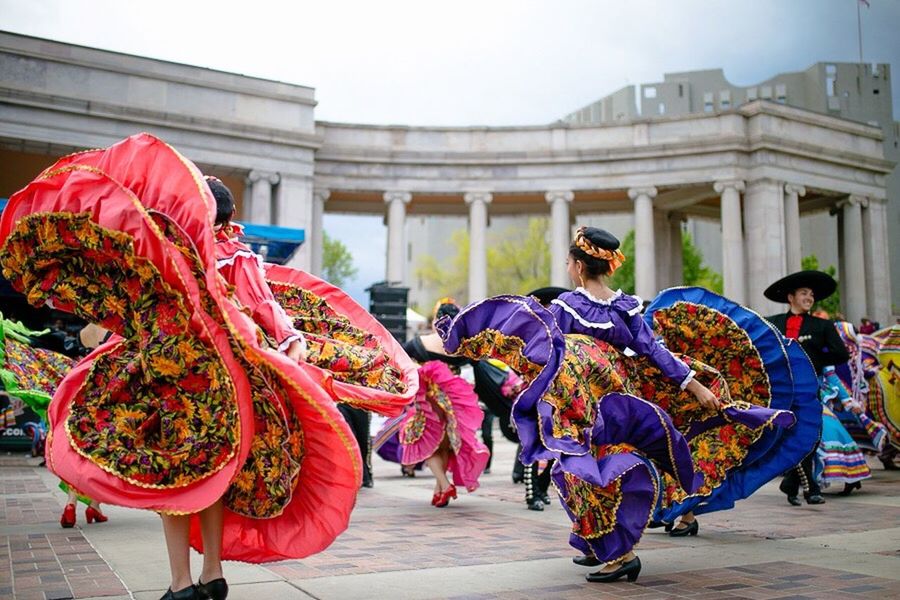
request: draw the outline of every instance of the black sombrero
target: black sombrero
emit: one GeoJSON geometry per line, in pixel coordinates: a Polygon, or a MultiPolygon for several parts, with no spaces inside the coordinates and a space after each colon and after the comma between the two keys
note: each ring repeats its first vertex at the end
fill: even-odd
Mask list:
{"type": "Polygon", "coordinates": [[[814,270],[805,270],[788,275],[770,285],[764,292],[764,296],[770,300],[781,303],[788,303],[787,295],[800,288],[810,288],[813,292],[816,301],[821,301],[834,293],[837,287],[835,279],[826,273],[814,270]]]}
{"type": "Polygon", "coordinates": [[[549,286],[551,287],[542,287],[531,292],[527,295],[536,297],[541,304],[548,304],[562,294],[571,291],[571,290],[565,288],[549,286]]]}

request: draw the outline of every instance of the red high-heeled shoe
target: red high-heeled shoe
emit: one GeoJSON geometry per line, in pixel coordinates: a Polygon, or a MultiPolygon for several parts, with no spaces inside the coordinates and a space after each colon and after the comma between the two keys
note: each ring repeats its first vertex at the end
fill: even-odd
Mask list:
{"type": "Polygon", "coordinates": [[[102,523],[108,521],[108,517],[104,515],[101,511],[96,509],[92,506],[88,506],[85,513],[85,516],[88,524],[92,524],[93,522],[102,523]]]}
{"type": "Polygon", "coordinates": [[[76,515],[75,504],[70,503],[65,506],[60,522],[62,528],[72,528],[76,523],[76,515]]]}
{"type": "Polygon", "coordinates": [[[439,494],[436,502],[433,506],[440,507],[446,507],[449,503],[450,499],[457,499],[457,494],[455,486],[452,483],[448,488],[439,494]]]}
{"type": "Polygon", "coordinates": [[[431,505],[434,506],[436,505],[440,496],[440,492],[435,492],[437,493],[434,493],[431,501],[431,505]]]}

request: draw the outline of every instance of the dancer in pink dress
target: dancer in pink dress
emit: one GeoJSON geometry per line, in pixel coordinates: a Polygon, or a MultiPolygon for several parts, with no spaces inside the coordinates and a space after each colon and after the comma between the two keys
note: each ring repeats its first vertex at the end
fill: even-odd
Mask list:
{"type": "MultiPolygon", "coordinates": [[[[404,347],[409,356],[420,363],[419,374],[419,390],[399,430],[401,464],[414,465],[423,461],[434,474],[436,479],[432,503],[434,507],[446,507],[451,499],[457,498],[456,485],[463,486],[469,493],[477,489],[479,477],[486,467],[490,455],[486,446],[476,438],[476,432],[480,430],[483,414],[478,405],[478,398],[471,384],[459,376],[459,369],[471,363],[468,359],[446,356],[440,338],[435,332],[411,339],[404,347]],[[452,472],[452,483],[446,474],[452,472]]],[[[435,310],[434,320],[446,315],[453,317],[459,312],[459,308],[450,298],[440,300],[435,310]]]]}

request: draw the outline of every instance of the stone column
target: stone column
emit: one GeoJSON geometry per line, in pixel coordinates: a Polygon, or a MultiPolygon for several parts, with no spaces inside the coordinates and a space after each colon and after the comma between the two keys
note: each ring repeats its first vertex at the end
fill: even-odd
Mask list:
{"type": "Polygon", "coordinates": [[[259,224],[273,224],[273,187],[281,181],[278,173],[256,170],[251,170],[247,177],[246,182],[250,190],[250,195],[246,199],[248,206],[244,209],[245,217],[249,222],[259,224]]]}
{"type": "Polygon", "coordinates": [[[550,191],[545,194],[545,198],[551,207],[550,240],[550,252],[551,268],[550,285],[564,287],[570,286],[566,269],[566,261],[571,240],[569,204],[574,200],[574,193],[570,191],[550,191]]]}
{"type": "Polygon", "coordinates": [[[831,210],[830,213],[835,215],[837,221],[837,238],[838,260],[837,270],[838,284],[838,290],[841,299],[846,298],[846,292],[845,288],[846,280],[843,275],[846,271],[846,267],[844,263],[844,255],[842,251],[844,244],[844,216],[840,202],[835,205],[834,209],[837,209],[835,214],[835,210],[831,210]]]}
{"type": "Polygon", "coordinates": [[[492,201],[492,195],[487,192],[469,192],[464,195],[464,199],[469,208],[469,241],[470,245],[468,283],[468,299],[470,303],[487,297],[487,250],[486,246],[487,212],[487,205],[492,201]]]}
{"type": "Polygon", "coordinates": [[[804,186],[789,183],[785,185],[784,211],[786,254],[786,269],[789,274],[801,270],[802,254],[800,243],[800,224],[799,197],[805,196],[806,190],[804,186]]]}
{"type": "Polygon", "coordinates": [[[654,209],[654,239],[656,272],[655,283],[659,290],[671,287],[671,271],[672,267],[671,260],[669,213],[659,209],[654,209]]]}
{"type": "Polygon", "coordinates": [[[657,294],[654,236],[654,224],[653,199],[657,194],[657,187],[640,187],[628,189],[628,196],[634,203],[635,243],[635,293],[643,299],[651,299],[657,294]]]}
{"type": "Polygon", "coordinates": [[[785,311],[785,305],[769,301],[762,295],[766,287],[786,274],[785,243],[783,199],[783,184],[769,179],[762,179],[749,182],[744,198],[743,209],[747,273],[747,292],[746,303],[753,309],[765,316],[785,311]]]}
{"type": "Polygon", "coordinates": [[[668,217],[670,257],[669,259],[670,267],[670,271],[668,283],[669,286],[679,286],[684,284],[683,273],[682,223],[683,215],[679,213],[669,213],[668,217]]]}
{"type": "Polygon", "coordinates": [[[739,180],[718,181],[714,185],[714,190],[721,195],[722,257],[724,295],[734,301],[743,304],[747,302],[743,226],[740,195],[745,189],[745,183],[739,180]]]}
{"type": "Polygon", "coordinates": [[[387,282],[396,282],[401,283],[405,282],[405,256],[405,234],[406,206],[411,200],[412,196],[410,192],[396,191],[384,192],[383,199],[388,206],[387,215],[388,238],[386,278],[387,282]]]}
{"type": "Polygon", "coordinates": [[[857,326],[863,316],[867,316],[866,293],[866,265],[864,251],[864,237],[862,215],[862,209],[868,205],[867,197],[852,195],[842,202],[843,226],[842,245],[840,251],[843,257],[844,271],[838,275],[844,280],[842,303],[847,320],[857,326]]]}
{"type": "Polygon", "coordinates": [[[867,207],[862,210],[862,220],[864,243],[864,252],[867,304],[867,316],[878,322],[884,327],[891,325],[891,286],[890,279],[888,218],[886,201],[870,198],[867,207]]]}
{"type": "Polygon", "coordinates": [[[287,264],[292,267],[309,272],[311,268],[310,234],[313,227],[313,189],[312,178],[307,176],[282,174],[278,188],[274,214],[272,220],[276,225],[304,230],[305,241],[295,253],[287,264]]]}
{"type": "Polygon", "coordinates": [[[324,219],[324,205],[330,195],[330,191],[326,189],[314,189],[313,193],[312,216],[312,224],[308,233],[307,231],[307,242],[310,246],[310,256],[311,270],[312,274],[321,277],[323,268],[323,255],[324,233],[323,221],[324,219]]]}

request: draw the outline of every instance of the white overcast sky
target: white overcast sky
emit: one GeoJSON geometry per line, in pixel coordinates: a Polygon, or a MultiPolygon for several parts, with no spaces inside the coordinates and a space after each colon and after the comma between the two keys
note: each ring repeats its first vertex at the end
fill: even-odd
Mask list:
{"type": "MultiPolygon", "coordinates": [[[[122,0],[0,0],[0,29],[84,45],[274,79],[314,87],[318,98],[317,119],[348,122],[453,125],[546,124],[624,85],[660,81],[663,73],[721,67],[732,84],[751,85],[780,72],[803,69],[818,61],[857,61],[857,0],[545,0],[460,0],[439,2],[430,0],[208,1],[193,0],[137,2],[122,0]]],[[[871,7],[862,9],[864,61],[900,64],[900,0],[869,0],[871,7]]],[[[900,106],[900,87],[893,85],[894,106],[900,106]]]]}
{"type": "MultiPolygon", "coordinates": [[[[782,72],[801,70],[819,61],[858,61],[857,0],[460,0],[439,2],[431,0],[210,1],[47,0],[0,0],[0,29],[67,42],[315,87],[318,119],[343,122],[422,125],[522,125],[547,123],[626,85],[661,81],[664,73],[723,67],[727,78],[736,85],[752,85],[782,72]]],[[[349,246],[361,274],[346,287],[356,299],[366,302],[365,287],[384,276],[385,230],[379,218],[326,214],[325,230],[349,246]]],[[[869,0],[871,7],[861,9],[864,61],[892,63],[895,120],[900,118],[900,0],[869,0]]]]}

